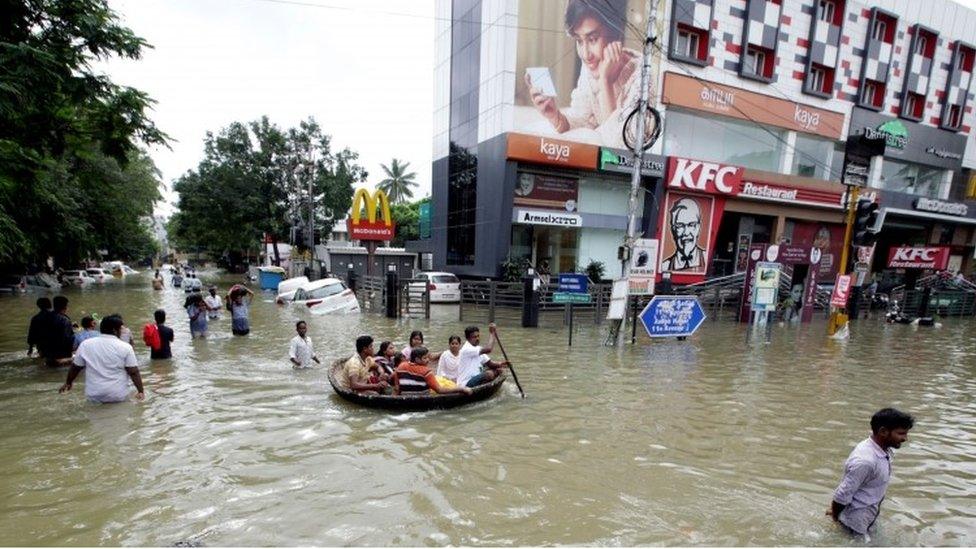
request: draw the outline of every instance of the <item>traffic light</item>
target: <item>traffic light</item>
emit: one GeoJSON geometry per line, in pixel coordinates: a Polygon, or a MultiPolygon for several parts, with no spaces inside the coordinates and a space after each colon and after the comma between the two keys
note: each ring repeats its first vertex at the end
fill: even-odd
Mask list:
{"type": "Polygon", "coordinates": [[[871,230],[877,222],[879,205],[875,202],[871,201],[859,201],[856,207],[853,229],[853,244],[857,246],[871,246],[877,239],[877,233],[871,230]]]}

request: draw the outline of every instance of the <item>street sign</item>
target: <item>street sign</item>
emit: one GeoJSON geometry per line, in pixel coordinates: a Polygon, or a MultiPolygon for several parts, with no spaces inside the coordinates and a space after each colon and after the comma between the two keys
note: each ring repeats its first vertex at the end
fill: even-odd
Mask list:
{"type": "Polygon", "coordinates": [[[657,274],[658,254],[658,239],[635,239],[631,256],[628,282],[630,295],[653,295],[655,279],[657,274]]]}
{"type": "Polygon", "coordinates": [[[707,317],[696,296],[655,296],[641,312],[639,317],[649,337],[678,337],[692,335],[707,317]]]}
{"type": "Polygon", "coordinates": [[[780,272],[781,265],[779,263],[761,262],[756,265],[751,306],[751,311],[756,312],[775,311],[777,305],[778,299],[780,272]]]}
{"type": "Polygon", "coordinates": [[[831,306],[843,308],[847,306],[851,285],[851,275],[838,275],[831,297],[831,306]]]}
{"type": "Polygon", "coordinates": [[[588,292],[588,280],[587,275],[578,273],[560,273],[558,276],[558,292],[569,293],[575,293],[584,294],[588,292]]]}
{"type": "Polygon", "coordinates": [[[560,304],[568,304],[591,303],[591,296],[587,293],[565,292],[553,292],[553,303],[560,304]]]}

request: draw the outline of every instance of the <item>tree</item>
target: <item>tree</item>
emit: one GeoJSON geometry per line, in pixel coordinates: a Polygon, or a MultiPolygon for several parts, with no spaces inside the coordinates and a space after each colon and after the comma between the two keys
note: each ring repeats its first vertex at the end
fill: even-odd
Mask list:
{"type": "Polygon", "coordinates": [[[413,197],[413,193],[412,188],[416,188],[417,184],[415,180],[416,172],[406,172],[410,162],[401,163],[398,159],[393,158],[389,167],[381,163],[381,167],[384,171],[387,177],[378,184],[377,188],[387,194],[388,198],[392,204],[400,204],[413,197]]]}
{"type": "Polygon", "coordinates": [[[397,247],[403,247],[407,241],[419,239],[419,212],[421,204],[430,203],[430,198],[426,197],[420,200],[408,203],[395,204],[391,206],[391,216],[396,226],[396,232],[394,238],[391,242],[391,245],[397,247]]]}
{"type": "MultiPolygon", "coordinates": [[[[217,256],[240,255],[254,245],[264,233],[274,242],[275,262],[279,261],[276,242],[288,239],[290,226],[307,230],[309,203],[309,183],[314,213],[313,225],[324,235],[331,231],[334,223],[349,210],[353,193],[352,184],[365,178],[367,173],[355,163],[359,155],[347,149],[332,152],[330,136],[323,134],[319,125],[311,118],[285,131],[263,117],[250,123],[234,122],[216,134],[208,133],[205,139],[204,157],[195,170],[186,173],[173,184],[179,196],[178,209],[170,225],[175,244],[184,249],[206,250],[217,256]]],[[[304,237],[298,244],[305,245],[304,237]]]]}
{"type": "Polygon", "coordinates": [[[59,263],[74,262],[103,248],[122,257],[143,247],[135,241],[148,231],[141,219],[159,196],[153,184],[158,185],[158,177],[139,145],[165,144],[167,138],[146,115],[152,100],[139,90],[114,84],[106,76],[94,73],[92,63],[116,56],[137,60],[147,43],[121,24],[105,0],[3,0],[0,21],[0,263],[14,267],[41,262],[52,254],[59,263]],[[135,172],[127,171],[134,158],[140,163],[135,172]]]}

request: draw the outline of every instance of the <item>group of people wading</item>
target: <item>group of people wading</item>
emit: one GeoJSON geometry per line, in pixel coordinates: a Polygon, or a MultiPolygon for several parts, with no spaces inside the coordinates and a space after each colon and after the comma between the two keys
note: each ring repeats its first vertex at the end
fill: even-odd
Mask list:
{"type": "Polygon", "coordinates": [[[356,339],[356,353],[338,367],[335,377],[339,388],[363,394],[390,394],[395,395],[429,393],[445,394],[456,393],[471,394],[473,388],[494,380],[509,363],[506,359],[497,363],[489,358],[496,341],[496,328],[493,322],[489,327],[489,336],[487,344],[482,346],[480,330],[477,326],[470,326],[464,329],[464,343],[458,335],[451,335],[448,339],[448,348],[440,352],[432,352],[425,346],[423,333],[417,330],[411,333],[408,346],[399,351],[391,341],[382,341],[377,351],[373,336],[363,335],[356,339]]]}

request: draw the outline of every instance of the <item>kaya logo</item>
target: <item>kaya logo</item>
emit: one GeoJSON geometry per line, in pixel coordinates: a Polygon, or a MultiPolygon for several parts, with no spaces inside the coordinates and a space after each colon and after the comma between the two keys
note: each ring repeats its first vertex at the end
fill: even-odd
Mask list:
{"type": "Polygon", "coordinates": [[[891,120],[880,125],[876,129],[864,128],[864,135],[870,139],[876,139],[881,138],[885,139],[886,145],[892,147],[899,149],[903,149],[907,146],[909,139],[909,132],[903,123],[898,120],[891,120]]]}
{"type": "Polygon", "coordinates": [[[794,121],[803,128],[809,130],[815,130],[819,126],[821,118],[819,113],[816,113],[806,109],[799,104],[795,104],[794,121]]]}
{"type": "Polygon", "coordinates": [[[558,162],[564,162],[568,160],[570,155],[570,145],[566,144],[560,144],[549,141],[543,138],[540,138],[540,153],[550,160],[558,162]]]}

